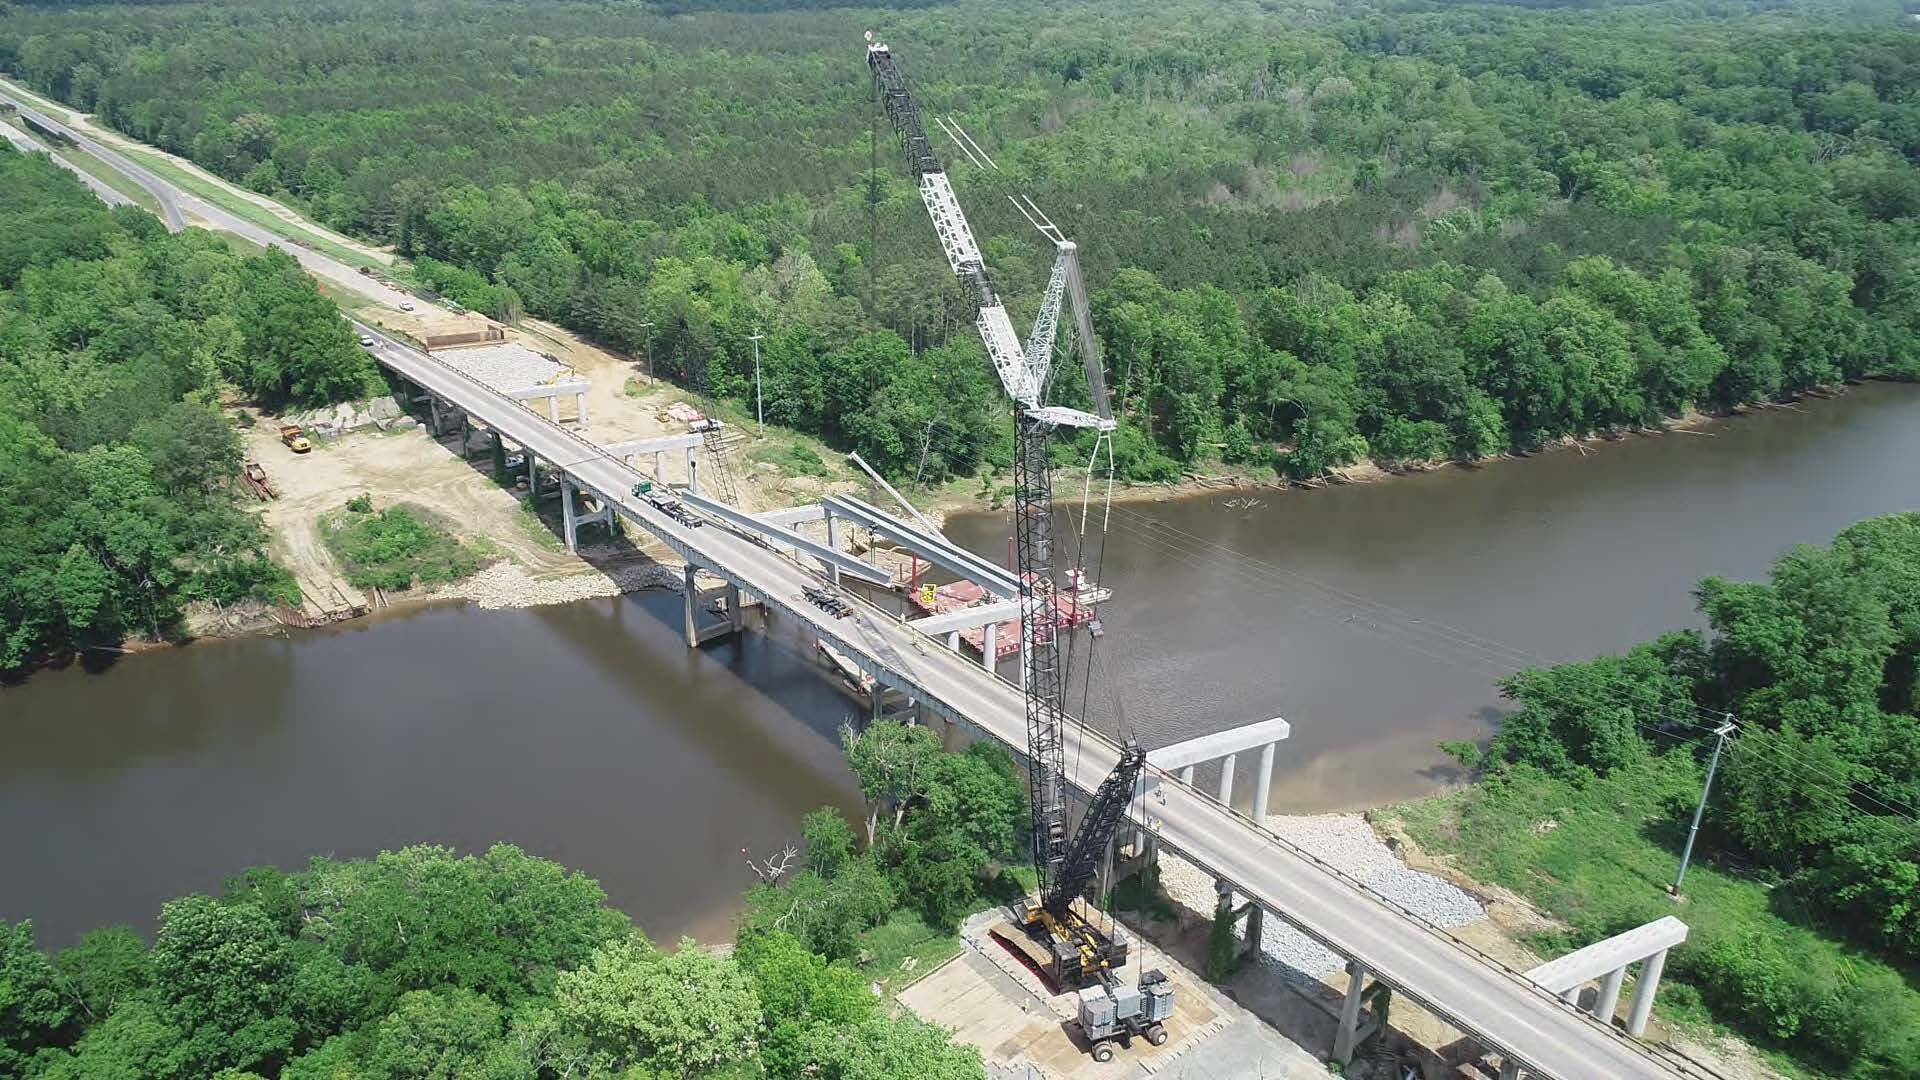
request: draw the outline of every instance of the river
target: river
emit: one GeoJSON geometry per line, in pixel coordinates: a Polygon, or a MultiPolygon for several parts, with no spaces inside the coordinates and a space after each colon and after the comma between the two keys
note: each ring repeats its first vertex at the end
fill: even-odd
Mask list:
{"type": "MultiPolygon", "coordinates": [[[[476,850],[502,839],[590,874],[656,939],[724,940],[749,876],[738,849],[768,850],[792,838],[806,809],[858,801],[833,735],[850,708],[791,636],[757,634],[691,654],[681,644],[677,596],[637,595],[524,611],[438,606],[289,637],[207,642],[127,657],[95,674],[70,667],[0,690],[0,919],[35,918],[43,945],[64,946],[92,926],[124,921],[148,933],[161,903],[257,863],[299,868],[312,855],[361,856],[419,841],[476,850]]],[[[1920,505],[1920,386],[1869,385],[1844,397],[1678,433],[1375,484],[1312,492],[1251,492],[1256,506],[1230,507],[1224,497],[1117,506],[1102,576],[1115,589],[1097,666],[1123,702],[1126,723],[1149,746],[1281,714],[1294,724],[1276,775],[1274,808],[1306,811],[1365,806],[1428,792],[1452,777],[1436,741],[1485,736],[1498,713],[1491,680],[1526,663],[1584,657],[1696,622],[1688,591],[1702,575],[1756,576],[1793,543],[1822,541],[1858,518],[1920,505]]],[[[1006,554],[1005,518],[970,515],[951,520],[949,533],[998,559],[1006,554]]],[[[1088,700],[1094,722],[1117,731],[1120,714],[1102,688],[1088,700]]]]}
{"type": "Polygon", "coordinates": [[[48,671],[0,692],[0,723],[8,747],[0,766],[0,918],[34,918],[42,946],[68,945],[89,927],[122,921],[148,933],[164,899],[218,888],[225,876],[258,863],[297,869],[316,853],[350,858],[423,841],[476,851],[503,840],[591,875],[657,940],[728,940],[740,896],[752,880],[739,849],[765,854],[798,837],[799,815],[826,803],[852,809],[858,798],[834,737],[851,708],[789,636],[749,635],[693,653],[684,648],[678,595],[638,594],[514,612],[440,605],[294,636],[204,642],[129,656],[102,673],[48,671]]]}
{"type": "MultiPolygon", "coordinates": [[[[1670,629],[1701,625],[1689,591],[1706,575],[1757,579],[1795,543],[1820,543],[1861,517],[1920,508],[1920,385],[1869,384],[1841,397],[1716,422],[1697,432],[1631,437],[1597,446],[1328,490],[1248,492],[1154,503],[1115,504],[1101,577],[1116,595],[1106,607],[1094,674],[1117,686],[1121,709],[1102,688],[1089,695],[1087,714],[1110,733],[1127,726],[1148,748],[1278,715],[1289,719],[1293,734],[1279,754],[1270,806],[1278,813],[1363,808],[1429,793],[1458,774],[1435,746],[1441,740],[1485,738],[1500,713],[1494,680],[1521,667],[1622,650],[1670,629]]],[[[948,520],[949,536],[1004,562],[1010,529],[1003,516],[965,515],[948,520]]],[[[1253,786],[1242,771],[1235,787],[1244,806],[1253,786]]]]}

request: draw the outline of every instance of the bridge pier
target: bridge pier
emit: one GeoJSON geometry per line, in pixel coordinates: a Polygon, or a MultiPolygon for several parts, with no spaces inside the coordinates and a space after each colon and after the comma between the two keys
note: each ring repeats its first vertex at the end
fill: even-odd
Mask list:
{"type": "Polygon", "coordinates": [[[1349,961],[1346,967],[1349,977],[1349,983],[1341,1010],[1333,1051],[1333,1059],[1343,1067],[1351,1064],[1353,1051],[1359,1040],[1358,1032],[1362,994],[1367,975],[1367,969],[1356,961],[1349,961]]]}
{"type": "MultiPolygon", "coordinates": [[[[838,551],[836,520],[831,508],[823,505],[823,515],[826,527],[826,541],[829,548],[838,551]]],[[[830,565],[829,569],[831,584],[837,588],[841,585],[841,571],[837,565],[830,565]]]]}
{"type": "Polygon", "coordinates": [[[500,434],[497,430],[490,432],[490,438],[493,467],[493,475],[496,483],[504,483],[506,479],[505,448],[500,434]]]}
{"type": "Polygon", "coordinates": [[[689,648],[697,648],[712,641],[733,636],[744,629],[744,605],[739,588],[729,582],[718,588],[704,591],[699,588],[697,580],[698,568],[689,562],[683,569],[684,631],[689,648]],[[701,614],[708,601],[724,596],[726,612],[721,622],[703,627],[701,614]]]}
{"type": "Polygon", "coordinates": [[[569,475],[561,473],[561,488],[563,527],[563,536],[569,553],[578,553],[578,530],[586,525],[600,524],[606,527],[610,540],[613,536],[613,508],[602,500],[601,510],[584,512],[578,508],[576,500],[581,491],[573,482],[569,475]]]}
{"type": "Polygon", "coordinates": [[[694,447],[690,446],[686,448],[686,460],[688,476],[688,483],[687,490],[696,495],[700,494],[697,466],[696,451],[694,447]]]}
{"type": "MultiPolygon", "coordinates": [[[[1638,1037],[1643,1036],[1663,971],[1668,950],[1664,948],[1650,956],[1644,961],[1630,1006],[1627,1028],[1629,1034],[1638,1037]]],[[[1613,978],[1617,979],[1620,973],[1615,971],[1613,978]]]]}
{"type": "Polygon", "coordinates": [[[996,672],[997,652],[997,634],[998,626],[994,623],[987,623],[983,628],[983,636],[982,643],[983,647],[981,663],[984,669],[991,673],[996,672]]]}

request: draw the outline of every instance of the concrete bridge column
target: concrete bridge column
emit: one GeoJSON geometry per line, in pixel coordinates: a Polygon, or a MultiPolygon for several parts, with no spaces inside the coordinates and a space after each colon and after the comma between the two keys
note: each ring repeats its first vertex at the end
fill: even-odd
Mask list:
{"type": "Polygon", "coordinates": [[[529,491],[529,496],[533,501],[533,505],[537,508],[539,497],[539,487],[537,457],[530,447],[524,450],[529,491]]]}
{"type": "Polygon", "coordinates": [[[562,472],[560,484],[563,523],[563,536],[569,553],[577,553],[577,532],[575,498],[575,489],[569,476],[562,472]]]}
{"type": "Polygon", "coordinates": [[[744,628],[744,614],[741,591],[737,585],[730,583],[726,587],[726,600],[730,630],[734,634],[740,633],[744,628]]]}
{"type": "Polygon", "coordinates": [[[1255,823],[1263,825],[1268,812],[1271,781],[1277,743],[1269,743],[1261,749],[1252,812],[1255,823]]]}
{"type": "Polygon", "coordinates": [[[560,421],[559,410],[557,400],[557,395],[551,395],[546,398],[548,403],[549,418],[551,422],[557,425],[560,421]]]}
{"type": "Polygon", "coordinates": [[[588,416],[587,400],[584,391],[576,394],[576,400],[578,423],[581,427],[587,426],[588,416]]]}
{"type": "Polygon", "coordinates": [[[697,477],[696,449],[689,445],[686,449],[686,461],[688,476],[688,490],[695,494],[699,494],[699,489],[697,477]]]}
{"type": "Polygon", "coordinates": [[[1250,956],[1257,956],[1263,950],[1264,916],[1264,908],[1254,904],[1249,907],[1246,930],[1247,943],[1245,953],[1250,956]]]}
{"type": "Polygon", "coordinates": [[[506,478],[505,459],[505,450],[499,431],[492,431],[490,435],[491,448],[494,469],[493,473],[496,483],[504,482],[506,478]]]}
{"type": "Polygon", "coordinates": [[[1355,1044],[1363,990],[1368,971],[1356,961],[1349,961],[1346,968],[1350,978],[1340,1015],[1333,1052],[1333,1059],[1343,1066],[1350,1065],[1355,1044]]]}
{"type": "Polygon", "coordinates": [[[1219,800],[1230,809],[1234,783],[1234,776],[1237,754],[1229,754],[1222,759],[1222,768],[1218,794],[1219,800]]]}
{"type": "Polygon", "coordinates": [[[1663,970],[1668,950],[1662,949],[1646,959],[1642,966],[1630,1006],[1627,1028],[1629,1034],[1639,1037],[1644,1033],[1663,970]]]}
{"type": "Polygon", "coordinates": [[[1023,692],[1027,689],[1031,656],[1030,646],[1023,626],[1022,631],[1019,664],[1019,685],[1023,692]]]}
{"type": "Polygon", "coordinates": [[[1195,766],[1189,765],[1180,769],[1178,775],[1180,781],[1189,787],[1193,787],[1194,779],[1195,766]]]}
{"type": "Polygon", "coordinates": [[[1582,986],[1569,987],[1558,996],[1566,1003],[1573,1006],[1578,1007],[1580,994],[1582,986]]]}
{"type": "Polygon", "coordinates": [[[953,652],[957,654],[961,652],[961,643],[960,632],[956,630],[950,632],[947,636],[947,647],[953,652]]]}
{"type": "MultiPolygon", "coordinates": [[[[831,508],[823,506],[826,529],[826,539],[828,547],[838,552],[836,520],[831,508]]],[[[830,580],[832,585],[837,588],[841,583],[841,570],[837,564],[832,564],[830,568],[830,580]]]]}
{"type": "Polygon", "coordinates": [[[442,434],[442,419],[438,397],[428,395],[431,430],[433,435],[438,436],[442,434]]]}
{"type": "Polygon", "coordinates": [[[998,624],[989,622],[984,626],[982,644],[983,650],[981,663],[984,669],[991,673],[995,672],[996,666],[998,624]]]}
{"type": "Polygon", "coordinates": [[[693,563],[686,563],[683,569],[684,626],[687,643],[690,649],[699,647],[698,606],[699,598],[696,578],[697,572],[693,563]]]}
{"type": "Polygon", "coordinates": [[[666,484],[666,479],[664,473],[664,463],[665,451],[654,451],[654,466],[653,471],[655,482],[662,484],[666,484]]]}
{"type": "Polygon", "coordinates": [[[1603,1023],[1611,1027],[1614,1020],[1625,971],[1624,965],[1605,976],[1593,1013],[1603,1023]]]}

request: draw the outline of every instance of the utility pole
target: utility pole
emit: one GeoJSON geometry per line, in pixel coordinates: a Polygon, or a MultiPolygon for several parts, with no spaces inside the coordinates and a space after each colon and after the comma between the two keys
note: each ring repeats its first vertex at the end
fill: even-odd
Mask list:
{"type": "Polygon", "coordinates": [[[1731,714],[1726,714],[1722,723],[1713,733],[1717,738],[1704,781],[1701,796],[1694,815],[1683,851],[1675,881],[1668,891],[1676,900],[1683,897],[1681,889],[1716,769],[1727,737],[1736,729],[1731,714]]]}
{"type": "Polygon", "coordinates": [[[651,353],[651,338],[650,329],[654,324],[650,321],[646,321],[641,324],[645,346],[647,365],[647,374],[650,381],[656,381],[651,353]]]}
{"type": "Polygon", "coordinates": [[[754,369],[756,389],[756,415],[759,434],[764,437],[764,413],[761,384],[760,349],[760,342],[765,335],[757,330],[755,334],[748,336],[754,346],[754,369]]]}

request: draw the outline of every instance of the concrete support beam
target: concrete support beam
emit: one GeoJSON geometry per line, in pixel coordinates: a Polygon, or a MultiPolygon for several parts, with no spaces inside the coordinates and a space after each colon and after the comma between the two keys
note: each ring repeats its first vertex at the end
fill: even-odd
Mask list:
{"type": "Polygon", "coordinates": [[[736,634],[744,630],[744,610],[742,604],[741,590],[735,585],[729,582],[726,587],[725,597],[730,631],[736,634]]]}
{"type": "Polygon", "coordinates": [[[1624,966],[1609,973],[1603,980],[1599,996],[1595,1003],[1594,1014],[1602,1023],[1611,1026],[1615,1017],[1625,970],[1624,966]]]}
{"type": "Polygon", "coordinates": [[[1344,1067],[1350,1065],[1356,1041],[1362,994],[1367,974],[1367,970],[1357,962],[1350,961],[1345,968],[1349,974],[1349,983],[1340,1014],[1333,1051],[1333,1059],[1344,1067]]]}
{"type": "Polygon", "coordinates": [[[568,551],[574,554],[578,551],[575,497],[575,489],[569,476],[562,472],[560,486],[561,492],[563,537],[568,551]]]}
{"type": "Polygon", "coordinates": [[[1252,816],[1256,823],[1264,823],[1268,810],[1276,747],[1277,743],[1268,743],[1261,750],[1256,780],[1252,816]]]}
{"type": "Polygon", "coordinates": [[[549,418],[552,423],[559,424],[560,420],[557,396],[548,396],[546,399],[548,406],[549,418]]]}
{"type": "MultiPolygon", "coordinates": [[[[836,519],[830,508],[823,507],[823,514],[826,525],[827,546],[837,552],[839,548],[837,533],[836,519]]],[[[838,566],[831,566],[830,571],[831,584],[837,588],[841,583],[840,572],[838,566]]]]}
{"type": "Polygon", "coordinates": [[[1234,782],[1235,765],[1237,754],[1228,754],[1223,758],[1218,793],[1219,800],[1224,805],[1231,807],[1234,782]]]}
{"type": "Polygon", "coordinates": [[[665,483],[664,463],[665,451],[654,451],[654,477],[656,482],[665,483]]]}
{"type": "Polygon", "coordinates": [[[686,460],[688,476],[688,483],[687,490],[696,495],[700,493],[698,478],[698,474],[695,448],[690,446],[686,448],[686,460]]]}
{"type": "Polygon", "coordinates": [[[1190,787],[1194,784],[1194,779],[1195,765],[1187,765],[1180,769],[1178,775],[1181,782],[1190,787]]]}
{"type": "Polygon", "coordinates": [[[948,632],[947,639],[947,646],[953,652],[957,654],[961,652],[961,641],[960,632],[956,630],[948,632]]]}
{"type": "Polygon", "coordinates": [[[588,413],[586,395],[584,391],[575,394],[577,410],[577,421],[580,427],[587,427],[588,413]]]}
{"type": "Polygon", "coordinates": [[[684,626],[688,648],[698,648],[700,642],[698,622],[698,610],[699,596],[696,579],[697,571],[693,564],[689,563],[684,566],[683,587],[685,621],[684,626]]]}
{"type": "Polygon", "coordinates": [[[996,670],[997,645],[997,624],[988,623],[983,629],[983,646],[981,662],[984,669],[991,673],[996,670]]]}
{"type": "Polygon", "coordinates": [[[1638,1038],[1644,1033],[1659,984],[1668,950],[1662,949],[1646,959],[1639,974],[1631,1003],[1627,1024],[1628,1033],[1638,1038]]]}

